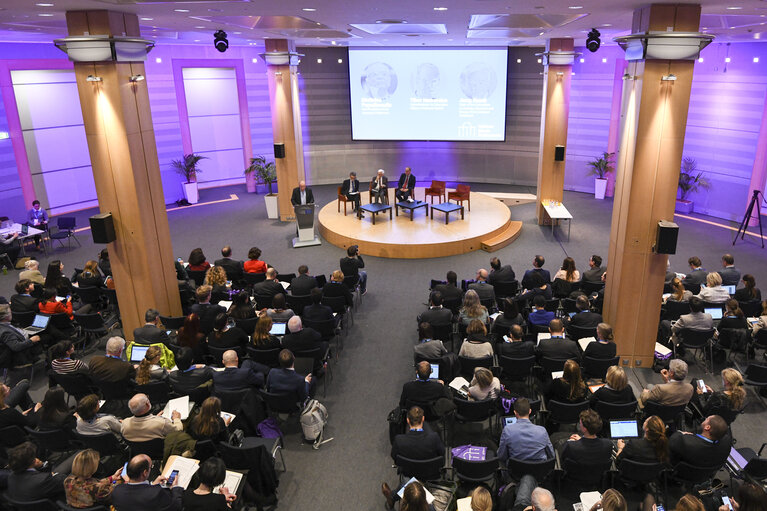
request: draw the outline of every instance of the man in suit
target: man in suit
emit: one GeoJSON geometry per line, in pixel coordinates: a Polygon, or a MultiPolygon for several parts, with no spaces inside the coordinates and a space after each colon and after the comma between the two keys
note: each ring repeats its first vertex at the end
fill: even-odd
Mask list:
{"type": "Polygon", "coordinates": [[[697,467],[722,467],[726,461],[731,449],[732,440],[725,420],[716,414],[707,417],[701,425],[701,434],[694,434],[689,432],[678,431],[672,434],[669,439],[669,445],[670,461],[672,465],[683,461],[697,467]]]}
{"type": "Polygon", "coordinates": [[[554,457],[554,450],[545,427],[533,424],[529,418],[531,411],[529,400],[525,398],[517,398],[513,405],[516,423],[506,425],[502,432],[497,455],[504,464],[510,458],[526,461],[541,461],[548,460],[554,457]]]}
{"type": "Polygon", "coordinates": [[[112,337],[107,341],[105,356],[95,356],[88,362],[90,377],[96,381],[102,381],[112,383],[124,382],[135,377],[136,373],[135,367],[130,363],[122,360],[121,356],[124,349],[125,343],[124,339],[117,337],[112,337]]]}
{"type": "Polygon", "coordinates": [[[353,203],[353,212],[358,212],[358,216],[362,216],[362,212],[359,211],[360,203],[360,186],[359,181],[357,178],[356,172],[350,172],[349,179],[344,180],[342,184],[341,191],[342,195],[345,195],[347,199],[353,203]]]}
{"type": "Polygon", "coordinates": [[[370,189],[374,203],[378,203],[380,202],[387,203],[388,185],[388,178],[384,174],[384,169],[379,169],[374,177],[371,181],[371,185],[370,189]]]}
{"type": "Polygon", "coordinates": [[[10,303],[11,310],[16,313],[31,312],[38,312],[38,300],[31,295],[33,294],[35,285],[31,280],[27,279],[17,281],[15,288],[16,294],[11,296],[10,303]]]}
{"type": "Polygon", "coordinates": [[[460,301],[462,299],[463,293],[461,289],[457,285],[457,274],[452,270],[447,272],[446,276],[447,282],[446,284],[440,284],[434,287],[434,291],[440,292],[444,301],[447,300],[456,300],[460,301]]]}
{"type": "MultiPolygon", "coordinates": [[[[328,341],[322,341],[322,335],[311,327],[304,328],[300,316],[293,316],[288,320],[287,327],[289,331],[283,338],[281,343],[284,348],[289,350],[293,353],[315,349],[319,347],[321,352],[324,354],[328,347],[328,341]]],[[[321,360],[315,360],[315,370],[321,368],[321,360]]]]}
{"type": "Polygon", "coordinates": [[[432,404],[441,398],[452,400],[452,395],[449,388],[440,380],[430,380],[431,367],[429,362],[423,361],[417,364],[417,379],[404,383],[399,403],[402,408],[407,406],[408,401],[419,404],[432,404]]]}
{"type": "Polygon", "coordinates": [[[285,293],[284,289],[277,279],[277,270],[271,266],[266,272],[264,281],[258,283],[253,286],[253,291],[255,295],[265,296],[269,296],[272,298],[276,295],[285,293]]]}
{"type": "Polygon", "coordinates": [[[137,393],[128,401],[128,406],[133,416],[123,419],[122,424],[122,436],[127,440],[131,442],[142,442],[160,438],[164,438],[170,433],[174,431],[183,431],[183,424],[181,420],[181,413],[177,410],[173,410],[170,418],[157,415],[151,413],[152,405],[147,395],[142,393],[137,393]]]}
{"type": "Polygon", "coordinates": [[[536,348],[536,352],[539,359],[543,358],[560,359],[572,359],[577,361],[581,358],[578,346],[576,342],[569,339],[565,336],[564,327],[562,321],[558,319],[552,319],[549,324],[549,331],[552,338],[540,340],[536,348]]]}
{"type": "Polygon", "coordinates": [[[208,285],[202,285],[197,288],[195,293],[198,303],[194,304],[190,307],[190,312],[197,314],[200,319],[200,331],[206,335],[213,331],[216,316],[221,313],[226,313],[226,309],[220,305],[210,303],[212,287],[208,285]]]}
{"type": "Polygon", "coordinates": [[[331,275],[331,279],[322,289],[323,296],[328,297],[337,297],[344,296],[346,305],[351,307],[353,304],[353,296],[351,290],[343,283],[344,279],[344,273],[340,270],[334,270],[331,275]]]}
{"type": "Polygon", "coordinates": [[[502,266],[500,261],[497,257],[493,257],[490,262],[491,267],[491,271],[486,281],[491,285],[501,282],[509,282],[515,280],[515,273],[510,265],[504,265],[502,266]]]}
{"type": "Polygon", "coordinates": [[[430,305],[428,309],[420,314],[417,318],[418,323],[426,322],[432,325],[444,325],[452,323],[453,313],[448,309],[443,308],[442,303],[443,302],[441,293],[438,291],[433,291],[430,296],[430,305]]]}
{"type": "Polygon", "coordinates": [[[293,279],[290,284],[290,291],[293,296],[308,296],[312,290],[318,287],[316,279],[312,276],[308,275],[308,265],[300,265],[298,268],[298,276],[293,279]]]}
{"type": "Polygon", "coordinates": [[[304,307],[301,317],[305,320],[315,322],[327,321],[330,319],[334,318],[332,308],[326,305],[322,305],[321,302],[323,295],[323,291],[318,288],[313,288],[310,293],[312,304],[304,307]]]}
{"type": "Polygon", "coordinates": [[[223,267],[229,281],[236,282],[242,280],[243,276],[243,263],[244,262],[232,259],[232,251],[231,247],[227,245],[221,249],[222,258],[215,261],[214,265],[223,267]]]}
{"type": "Polygon", "coordinates": [[[531,341],[524,341],[524,331],[521,326],[517,324],[510,326],[509,335],[502,338],[502,342],[497,345],[498,354],[510,358],[525,358],[535,355],[535,344],[531,341]]]}
{"type": "Polygon", "coordinates": [[[304,180],[301,180],[298,187],[294,188],[292,192],[291,201],[292,206],[299,205],[314,204],[314,199],[313,194],[311,188],[308,188],[304,180]]]}
{"type": "Polygon", "coordinates": [[[63,500],[64,494],[64,481],[71,469],[72,458],[66,460],[52,470],[43,468],[44,463],[37,457],[37,448],[32,442],[26,441],[9,450],[8,465],[12,472],[8,477],[6,494],[12,499],[21,502],[35,501],[40,499],[63,500]]]}
{"type": "Polygon", "coordinates": [[[19,274],[19,280],[23,280],[27,279],[32,281],[34,284],[44,285],[45,278],[39,270],[39,261],[31,259],[24,263],[25,270],[19,274]]]}
{"type": "Polygon", "coordinates": [[[395,192],[396,201],[402,201],[406,200],[414,195],[414,190],[416,182],[415,176],[411,174],[411,168],[406,166],[404,173],[402,173],[398,181],[397,189],[395,192]]]}
{"type": "Polygon", "coordinates": [[[714,328],[714,324],[712,316],[705,312],[705,304],[699,297],[693,296],[689,301],[691,312],[682,316],[675,322],[671,326],[672,335],[671,339],[674,344],[678,344],[679,341],[676,334],[683,329],[706,331],[714,328]]]}
{"type": "Polygon", "coordinates": [[[686,405],[690,400],[695,390],[691,384],[684,381],[688,372],[688,366],[682,359],[672,359],[669,364],[669,369],[662,369],[660,373],[663,378],[665,383],[656,385],[650,385],[640,393],[639,401],[642,405],[647,401],[653,401],[659,404],[669,406],[675,406],[686,405]]]}
{"type": "Polygon", "coordinates": [[[141,509],[150,509],[158,511],[181,511],[184,488],[179,486],[180,476],[176,478],[171,488],[167,488],[162,485],[167,479],[160,474],[150,485],[148,479],[152,466],[152,461],[150,457],[144,454],[139,454],[131,459],[127,465],[126,472],[129,479],[126,484],[117,485],[112,492],[112,504],[117,511],[135,511],[141,509]]]}
{"type": "Polygon", "coordinates": [[[478,269],[476,276],[476,281],[468,286],[468,289],[476,291],[480,299],[480,301],[495,300],[495,295],[494,288],[487,281],[488,277],[488,273],[486,269],[478,269]]]}
{"type": "Polygon", "coordinates": [[[166,345],[170,345],[170,339],[166,331],[161,327],[160,314],[158,310],[149,308],[145,313],[145,325],[141,327],[134,329],[134,342],[141,344],[145,344],[162,343],[166,345]]]}
{"type": "Polygon", "coordinates": [[[360,293],[363,295],[366,293],[367,273],[362,269],[366,266],[361,256],[358,245],[352,245],[347,248],[347,257],[340,258],[340,269],[345,277],[358,276],[359,278],[360,293]]]}
{"type": "Polygon", "coordinates": [[[697,256],[693,256],[688,259],[688,263],[690,270],[682,281],[683,286],[687,289],[692,290],[694,295],[699,290],[701,285],[706,283],[707,272],[703,269],[701,260],[697,256]]]}
{"type": "MultiPolygon", "coordinates": [[[[39,200],[33,200],[32,207],[28,212],[27,221],[28,225],[41,230],[48,230],[48,216],[46,211],[42,209],[39,200]]],[[[36,248],[39,250],[41,240],[41,236],[37,234],[34,238],[36,248]]]]}
{"type": "Polygon", "coordinates": [[[734,285],[738,285],[741,277],[741,273],[734,265],[734,257],[730,254],[726,254],[722,256],[722,263],[723,269],[718,272],[722,278],[722,286],[734,285]]]}
{"type": "Polygon", "coordinates": [[[597,325],[603,321],[601,314],[590,311],[590,303],[587,296],[581,294],[576,300],[575,305],[578,311],[570,320],[569,325],[584,328],[596,328],[597,325]]]}
{"type": "Polygon", "coordinates": [[[423,359],[436,360],[440,358],[448,353],[441,340],[433,339],[433,331],[431,325],[427,322],[423,322],[419,324],[419,339],[418,343],[414,348],[414,358],[416,362],[423,359]]]}
{"type": "Polygon", "coordinates": [[[582,280],[589,282],[600,283],[602,275],[606,270],[602,266],[602,256],[596,255],[592,255],[589,261],[589,269],[583,272],[582,276],[582,280]]]}
{"type": "Polygon", "coordinates": [[[541,255],[535,255],[533,262],[533,268],[525,272],[521,284],[522,288],[527,289],[532,289],[534,286],[530,279],[532,274],[537,273],[543,278],[544,283],[550,284],[551,280],[549,271],[542,268],[545,263],[545,258],[541,255]]]}
{"type": "Polygon", "coordinates": [[[578,464],[595,466],[602,465],[610,465],[613,447],[612,440],[605,438],[597,438],[597,434],[602,430],[603,422],[598,413],[593,410],[589,409],[580,412],[578,428],[582,434],[572,434],[562,447],[560,458],[563,464],[569,460],[578,464]]]}
{"type": "Polygon", "coordinates": [[[545,310],[546,299],[541,295],[536,295],[533,299],[532,308],[532,312],[528,315],[527,322],[532,325],[541,326],[549,325],[550,321],[556,317],[554,312],[545,310]]]}
{"type": "Polygon", "coordinates": [[[214,371],[211,367],[200,364],[192,365],[194,354],[191,348],[184,346],[177,351],[175,358],[177,369],[169,373],[168,378],[172,390],[180,395],[188,395],[194,392],[202,386],[206,386],[212,383],[214,371]]]}
{"type": "Polygon", "coordinates": [[[265,380],[265,374],[269,372],[269,368],[261,364],[248,359],[244,360],[239,368],[239,360],[236,350],[226,350],[222,356],[222,360],[224,367],[224,371],[214,371],[213,376],[213,384],[214,390],[233,391],[248,389],[254,387],[261,387],[265,380]]]}
{"type": "Polygon", "coordinates": [[[295,357],[289,349],[282,349],[278,355],[278,359],[280,367],[271,369],[267,377],[266,384],[266,388],[268,392],[278,394],[284,394],[293,393],[297,398],[297,403],[302,404],[306,401],[307,397],[313,393],[312,378],[311,373],[305,377],[297,373],[294,368],[295,357]]]}

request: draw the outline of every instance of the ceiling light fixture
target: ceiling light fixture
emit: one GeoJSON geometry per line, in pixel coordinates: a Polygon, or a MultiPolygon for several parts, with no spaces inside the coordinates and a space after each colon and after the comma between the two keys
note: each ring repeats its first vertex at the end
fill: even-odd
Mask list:
{"type": "Polygon", "coordinates": [[[731,62],[731,58],[730,57],[726,57],[725,60],[726,63],[730,63],[731,62]]]}
{"type": "Polygon", "coordinates": [[[324,61],[323,60],[322,58],[318,58],[317,61],[318,64],[320,64],[324,61]]]}
{"type": "Polygon", "coordinates": [[[88,75],[86,79],[87,82],[95,83],[96,82],[101,82],[103,81],[101,77],[96,76],[92,75],[88,75]]]}
{"type": "Polygon", "coordinates": [[[41,7],[51,7],[55,5],[52,3],[37,3],[34,5],[41,7]]]}
{"type": "Polygon", "coordinates": [[[627,61],[646,60],[693,60],[698,58],[702,49],[712,42],[715,36],[698,32],[650,32],[648,33],[638,33],[613,38],[626,53],[625,57],[627,61]]]}
{"type": "Polygon", "coordinates": [[[343,59],[340,58],[336,61],[340,64],[343,63],[343,59]]]}
{"type": "Polygon", "coordinates": [[[585,63],[585,59],[584,58],[580,58],[579,61],[581,63],[585,63]]]}
{"type": "Polygon", "coordinates": [[[302,8],[302,11],[309,12],[315,12],[316,10],[316,8],[302,8]]]}
{"type": "Polygon", "coordinates": [[[728,10],[740,10],[743,8],[740,6],[729,6],[725,8],[728,10]]]}
{"type": "Polygon", "coordinates": [[[187,13],[191,11],[187,9],[186,9],[174,9],[174,12],[185,13],[187,13]]]}
{"type": "Polygon", "coordinates": [[[141,74],[130,75],[129,81],[133,83],[137,83],[137,82],[145,80],[145,77],[141,74]]]}
{"type": "Polygon", "coordinates": [[[433,10],[436,11],[446,11],[449,9],[446,7],[434,7],[433,10]]]}
{"type": "Polygon", "coordinates": [[[143,21],[150,21],[154,19],[150,17],[149,17],[141,17],[140,20],[143,21]]]}
{"type": "Polygon", "coordinates": [[[600,33],[596,28],[592,28],[587,37],[586,41],[586,45],[587,49],[591,52],[596,52],[599,48],[601,44],[600,33]]]}
{"type": "Polygon", "coordinates": [[[154,41],[138,37],[94,35],[87,36],[72,36],[52,41],[56,47],[66,53],[72,62],[103,62],[107,61],[118,62],[141,62],[146,61],[148,52],[154,47],[154,41]]]}
{"type": "Polygon", "coordinates": [[[54,15],[50,13],[39,13],[38,16],[43,17],[51,17],[54,15]]]}
{"type": "Polygon", "coordinates": [[[219,29],[214,34],[214,46],[218,51],[223,53],[228,49],[229,45],[226,32],[219,29]]]}
{"type": "Polygon", "coordinates": [[[699,57],[698,61],[699,63],[703,63],[704,62],[704,58],[703,57],[699,57]]]}
{"type": "Polygon", "coordinates": [[[569,9],[575,10],[579,9],[581,9],[584,7],[582,6],[579,5],[575,6],[569,6],[569,9]]]}
{"type": "Polygon", "coordinates": [[[759,61],[759,57],[754,57],[753,59],[753,63],[758,63],[759,61]]]}
{"type": "Polygon", "coordinates": [[[607,63],[607,58],[603,58],[602,61],[602,63],[607,63]]]}
{"type": "Polygon", "coordinates": [[[162,63],[162,59],[159,57],[158,56],[155,60],[156,63],[162,63]]]}
{"type": "Polygon", "coordinates": [[[522,59],[519,58],[516,60],[517,64],[518,64],[522,63],[522,59]]]}

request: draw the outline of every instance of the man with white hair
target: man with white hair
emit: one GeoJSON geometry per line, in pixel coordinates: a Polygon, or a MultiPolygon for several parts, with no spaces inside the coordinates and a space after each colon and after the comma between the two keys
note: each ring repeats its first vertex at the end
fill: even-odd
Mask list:
{"type": "Polygon", "coordinates": [[[126,382],[136,376],[136,369],[132,364],[121,359],[122,353],[125,346],[125,340],[120,337],[112,337],[107,341],[106,348],[106,352],[104,356],[94,356],[89,362],[89,371],[91,378],[95,381],[99,381],[111,383],[126,382]]]}
{"type": "MultiPolygon", "coordinates": [[[[286,334],[282,340],[282,347],[289,350],[294,354],[304,351],[315,349],[319,347],[322,355],[327,351],[328,345],[328,341],[322,341],[322,335],[311,327],[304,328],[300,316],[293,316],[288,321],[287,327],[290,333],[286,334]]],[[[319,374],[322,368],[322,364],[320,359],[315,359],[314,368],[314,374],[319,374]]]]}
{"type": "Polygon", "coordinates": [[[388,203],[388,178],[384,175],[385,171],[382,169],[378,169],[377,173],[371,181],[370,189],[374,203],[380,203],[378,202],[388,203]]]}
{"type": "Polygon", "coordinates": [[[669,370],[663,369],[660,373],[663,378],[665,383],[657,385],[648,385],[648,388],[643,390],[640,396],[640,403],[643,404],[647,401],[652,401],[665,406],[675,406],[686,405],[690,400],[695,390],[691,384],[684,381],[688,372],[688,366],[682,359],[672,359],[669,364],[669,370]]]}
{"type": "Polygon", "coordinates": [[[131,442],[142,442],[160,438],[164,438],[173,431],[182,431],[183,427],[180,410],[172,410],[171,418],[162,417],[162,411],[157,416],[151,413],[152,406],[147,394],[139,393],[133,396],[129,401],[128,406],[133,416],[123,420],[122,425],[122,436],[127,440],[131,442]]]}
{"type": "Polygon", "coordinates": [[[556,511],[554,496],[550,491],[538,486],[534,476],[527,474],[522,477],[517,488],[515,501],[511,511],[556,511]]]}
{"type": "Polygon", "coordinates": [[[261,296],[268,296],[273,297],[281,293],[285,293],[285,290],[277,279],[277,270],[270,266],[265,273],[265,280],[254,285],[253,290],[254,294],[261,296]]]}
{"type": "Polygon", "coordinates": [[[493,286],[487,283],[488,275],[488,271],[482,267],[481,269],[477,270],[475,282],[469,285],[468,288],[477,292],[481,301],[494,300],[495,298],[495,294],[493,286]]]}
{"type": "Polygon", "coordinates": [[[224,367],[224,371],[214,371],[213,376],[213,386],[215,390],[231,391],[235,391],[247,389],[254,387],[261,387],[265,380],[265,374],[269,372],[269,368],[262,364],[253,361],[249,359],[243,360],[241,367],[238,367],[239,363],[239,359],[236,350],[226,350],[222,356],[224,367]]]}
{"type": "Polygon", "coordinates": [[[39,270],[39,261],[32,259],[29,260],[24,263],[25,270],[19,273],[19,280],[28,279],[35,283],[40,285],[44,285],[45,278],[39,270]]]}

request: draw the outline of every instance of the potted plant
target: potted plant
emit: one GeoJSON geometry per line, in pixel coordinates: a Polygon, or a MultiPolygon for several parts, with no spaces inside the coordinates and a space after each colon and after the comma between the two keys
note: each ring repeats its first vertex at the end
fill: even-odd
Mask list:
{"type": "Polygon", "coordinates": [[[199,161],[208,157],[191,153],[185,155],[179,160],[173,160],[171,164],[174,170],[185,178],[185,181],[182,185],[185,199],[191,204],[197,203],[199,199],[196,178],[196,174],[202,172],[198,165],[199,161]]]}
{"type": "Polygon", "coordinates": [[[587,175],[592,175],[596,176],[595,183],[595,199],[604,199],[607,185],[606,175],[614,171],[612,159],[615,153],[603,152],[601,156],[595,158],[587,164],[589,168],[587,175]]]}
{"type": "Polygon", "coordinates": [[[695,193],[702,189],[710,189],[710,184],[704,176],[702,172],[697,172],[697,163],[695,159],[690,157],[683,157],[678,183],[679,197],[676,202],[675,211],[686,214],[693,212],[694,208],[694,203],[687,199],[690,193],[695,193]]]}
{"type": "Polygon", "coordinates": [[[246,176],[254,174],[258,181],[264,183],[267,187],[268,192],[265,196],[265,203],[267,211],[267,217],[271,219],[277,219],[279,216],[277,194],[273,194],[272,185],[277,179],[275,161],[269,161],[262,155],[251,158],[250,165],[246,168],[244,172],[246,176]]]}

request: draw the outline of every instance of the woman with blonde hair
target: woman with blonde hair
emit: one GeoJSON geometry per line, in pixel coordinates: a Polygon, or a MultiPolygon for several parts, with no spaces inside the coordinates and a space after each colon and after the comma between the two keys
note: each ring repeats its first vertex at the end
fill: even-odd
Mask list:
{"type": "Polygon", "coordinates": [[[697,296],[702,300],[712,303],[723,303],[730,299],[730,296],[727,290],[722,285],[722,278],[720,274],[716,272],[711,272],[707,274],[706,281],[706,287],[702,287],[698,295],[697,296]]]}
{"type": "Polygon", "coordinates": [[[86,449],[76,454],[72,463],[72,468],[70,474],[64,481],[64,487],[67,504],[75,508],[86,508],[98,505],[108,505],[111,500],[111,495],[114,485],[122,482],[121,476],[122,466],[113,475],[99,480],[93,477],[99,467],[100,456],[98,452],[92,449],[86,449]]]}
{"type": "Polygon", "coordinates": [[[487,337],[487,331],[484,323],[478,319],[472,319],[466,331],[467,337],[462,344],[459,352],[459,356],[468,358],[477,359],[489,357],[493,357],[493,348],[487,337]]]}
{"type": "Polygon", "coordinates": [[[477,319],[481,321],[484,325],[488,322],[489,316],[486,306],[481,305],[479,297],[476,291],[470,289],[465,293],[462,306],[459,312],[459,319],[464,326],[468,326],[472,320],[477,319]]]}
{"type": "Polygon", "coordinates": [[[571,257],[566,257],[563,261],[561,268],[554,274],[553,280],[559,279],[564,280],[568,282],[575,282],[580,280],[580,272],[576,269],[574,259],[571,257]]]}
{"type": "Polygon", "coordinates": [[[596,342],[589,343],[584,351],[584,356],[597,359],[611,359],[615,357],[617,349],[614,340],[613,329],[609,324],[602,322],[597,325],[596,332],[597,333],[596,342]]]}
{"type": "Polygon", "coordinates": [[[140,363],[136,375],[135,380],[138,385],[143,385],[155,381],[167,380],[168,375],[167,371],[159,365],[162,354],[162,349],[158,346],[149,346],[145,354],[144,358],[140,363]]]}
{"type": "Polygon", "coordinates": [[[501,388],[499,379],[493,375],[489,369],[484,367],[477,367],[474,371],[474,375],[469,387],[468,392],[469,400],[473,400],[480,401],[488,399],[495,399],[499,396],[501,388]]]}
{"type": "Polygon", "coordinates": [[[634,461],[646,463],[666,462],[669,456],[668,447],[668,439],[666,435],[666,426],[664,422],[660,417],[654,415],[647,418],[643,424],[643,429],[644,435],[640,438],[635,438],[631,439],[627,442],[621,438],[617,442],[618,449],[616,459],[616,463],[620,469],[619,464],[622,459],[628,459],[634,461]]]}
{"type": "Polygon", "coordinates": [[[205,274],[204,285],[208,285],[212,287],[212,293],[227,292],[227,276],[223,267],[216,265],[209,268],[205,274]]]}
{"type": "Polygon", "coordinates": [[[106,287],[104,281],[104,277],[101,276],[98,266],[98,262],[94,260],[88,260],[86,263],[82,271],[76,275],[73,281],[75,283],[80,287],[95,287],[102,288],[106,287]]]}
{"type": "Polygon", "coordinates": [[[579,402],[584,400],[586,396],[586,387],[582,378],[579,364],[574,360],[567,360],[564,365],[563,376],[552,381],[548,394],[548,400],[553,400],[571,403],[579,402]]]}
{"type": "Polygon", "coordinates": [[[599,401],[616,404],[630,403],[636,400],[632,389],[628,384],[628,378],[623,368],[617,365],[608,367],[605,379],[606,384],[598,389],[591,395],[590,400],[593,406],[594,401],[599,401]]]}
{"type": "Polygon", "coordinates": [[[672,293],[664,301],[664,303],[668,301],[681,302],[687,302],[693,295],[691,291],[685,289],[681,279],[676,277],[671,281],[672,293]]]}
{"type": "Polygon", "coordinates": [[[621,493],[612,488],[608,488],[603,492],[600,500],[593,505],[590,511],[596,511],[601,509],[603,511],[627,511],[627,502],[621,493]]]}
{"type": "Polygon", "coordinates": [[[743,409],[745,402],[746,392],[744,388],[744,380],[742,374],[737,370],[733,368],[726,368],[721,371],[721,375],[723,390],[714,392],[709,385],[705,385],[706,390],[705,394],[698,385],[695,385],[696,393],[693,397],[693,409],[698,418],[703,419],[711,415],[720,415],[729,423],[735,414],[739,412],[743,409]]]}
{"type": "Polygon", "coordinates": [[[479,486],[470,492],[471,501],[470,504],[472,511],[492,511],[493,505],[492,497],[489,491],[484,486],[479,486]]]}

